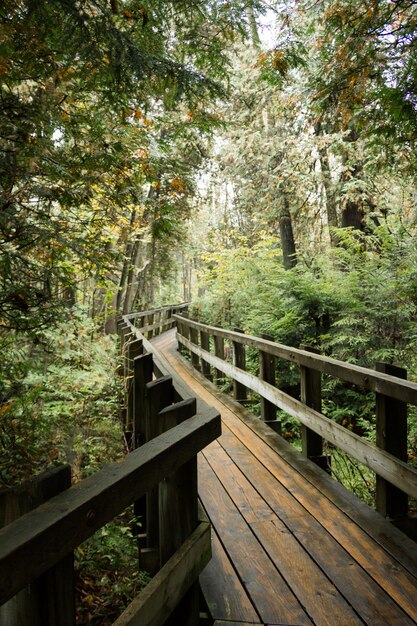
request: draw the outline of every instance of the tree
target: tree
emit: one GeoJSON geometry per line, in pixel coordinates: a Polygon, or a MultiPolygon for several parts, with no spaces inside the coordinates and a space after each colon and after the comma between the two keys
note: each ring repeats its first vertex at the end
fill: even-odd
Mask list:
{"type": "MultiPolygon", "coordinates": [[[[239,3],[219,8],[215,2],[203,3],[183,2],[179,7],[163,2],[138,7],[134,2],[108,2],[104,0],[59,0],[55,3],[28,1],[3,3],[0,16],[3,31],[0,98],[1,176],[0,233],[2,243],[0,312],[2,325],[17,329],[34,328],[51,320],[64,305],[73,303],[78,285],[95,279],[103,283],[119,260],[117,223],[130,223],[133,211],[132,228],[156,215],[155,210],[143,209],[149,186],[155,184],[155,168],[142,153],[164,151],[164,141],[151,131],[154,120],[181,106],[194,111],[200,103],[223,92],[213,80],[222,67],[224,45],[244,24],[239,3]],[[217,37],[209,38],[207,33],[218,28],[217,37]]],[[[201,114],[192,124],[197,128],[208,124],[201,114]]],[[[134,245],[133,266],[139,257],[134,245]]],[[[127,300],[132,303],[130,291],[127,300]]]]}

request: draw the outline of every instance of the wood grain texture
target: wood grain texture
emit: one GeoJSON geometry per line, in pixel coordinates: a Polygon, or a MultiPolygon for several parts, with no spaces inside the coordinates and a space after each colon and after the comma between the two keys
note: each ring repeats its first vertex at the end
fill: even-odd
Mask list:
{"type": "MultiPolygon", "coordinates": [[[[138,596],[132,602],[112,626],[157,626],[162,625],[209,561],[211,553],[210,546],[210,526],[205,522],[201,522],[193,533],[175,553],[138,596]]],[[[178,623],[185,623],[186,616],[178,623]]]]}
{"type": "MultiPolygon", "coordinates": [[[[278,516],[277,506],[272,508],[267,501],[270,495],[270,490],[258,492],[245,475],[252,479],[252,464],[256,465],[256,459],[252,459],[250,453],[245,452],[247,462],[245,474],[228,454],[231,450],[239,451],[241,447],[240,441],[224,433],[221,439],[225,448],[215,443],[210,445],[203,453],[236,506],[257,538],[275,565],[314,623],[324,626],[335,626],[335,613],[340,625],[345,624],[359,625],[364,623],[357,616],[342,594],[329,579],[309,553],[305,545],[301,544],[294,535],[291,524],[285,525],[278,516]]],[[[303,525],[308,528],[311,523],[308,513],[300,507],[292,516],[303,518],[303,525]]],[[[276,482],[266,472],[257,487],[267,485],[273,490],[276,482]]],[[[347,564],[351,565],[351,559],[346,559],[347,564]]],[[[276,501],[283,497],[280,492],[276,501]]],[[[283,501],[282,508],[287,505],[283,501]]]]}
{"type": "Polygon", "coordinates": [[[212,529],[212,558],[200,576],[200,584],[211,615],[215,619],[230,619],[244,622],[257,623],[260,619],[235,569],[221,543],[215,529],[212,529]]]}
{"type": "Polygon", "coordinates": [[[299,401],[255,376],[213,356],[194,345],[188,339],[182,338],[181,340],[188,349],[204,358],[211,364],[228,376],[240,382],[300,421],[304,425],[337,447],[346,452],[400,489],[417,499],[417,471],[383,450],[378,449],[375,445],[352,432],[299,401]]]}
{"type": "Polygon", "coordinates": [[[123,463],[114,463],[81,482],[0,530],[0,604],[4,602],[29,582],[59,560],[130,504],[189,460],[211,441],[221,434],[220,417],[213,411],[211,416],[196,416],[165,433],[128,455],[123,463]]]}
{"type": "Polygon", "coordinates": [[[199,456],[199,492],[207,512],[220,537],[224,547],[235,567],[250,598],[261,618],[264,622],[302,624],[308,624],[312,623],[293,593],[271,561],[261,545],[250,530],[237,509],[205,459],[199,456]]]}
{"type": "MultiPolygon", "coordinates": [[[[314,355],[306,351],[259,338],[251,335],[241,335],[233,331],[229,331],[186,319],[186,324],[190,327],[205,331],[212,335],[233,341],[238,341],[243,344],[260,350],[296,364],[305,366],[366,388],[412,404],[417,405],[417,383],[402,380],[390,375],[374,371],[368,368],[346,363],[323,355],[314,355]]],[[[181,320],[182,316],[173,315],[175,320],[181,320]]]]}
{"type": "MultiPolygon", "coordinates": [[[[226,448],[225,440],[233,438],[242,444],[243,452],[234,454],[233,448],[227,448],[227,453],[245,474],[245,456],[255,454],[260,460],[258,468],[251,476],[250,484],[262,497],[308,555],[350,605],[356,608],[365,623],[376,624],[411,624],[417,622],[417,549],[415,544],[379,515],[356,498],[312,463],[305,459],[286,442],[275,434],[260,420],[249,414],[242,406],[219,393],[214,386],[191,368],[166,341],[165,357],[183,379],[205,402],[209,402],[222,413],[223,433],[220,443],[226,448]]],[[[275,535],[283,527],[269,528],[274,522],[268,519],[268,512],[259,506],[255,506],[251,496],[246,495],[242,485],[231,483],[241,499],[242,515],[251,523],[253,532],[263,533],[263,543],[270,543],[271,556],[279,547],[275,535]]],[[[225,469],[224,481],[233,480],[225,469]]],[[[204,452],[209,456],[212,446],[204,452]]]]}

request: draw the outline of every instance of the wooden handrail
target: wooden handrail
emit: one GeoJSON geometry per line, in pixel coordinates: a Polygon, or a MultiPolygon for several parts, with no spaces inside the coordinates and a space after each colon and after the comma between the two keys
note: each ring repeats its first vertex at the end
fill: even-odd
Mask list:
{"type": "MultiPolygon", "coordinates": [[[[198,623],[198,589],[194,582],[211,556],[210,529],[208,522],[199,522],[197,514],[197,453],[221,435],[221,421],[218,412],[203,406],[204,412],[196,413],[196,400],[182,384],[175,385],[167,364],[127,315],[118,322],[124,361],[121,371],[125,378],[125,428],[133,428],[133,432],[125,432],[126,439],[134,449],[123,462],[111,464],[0,529],[0,606],[6,602],[27,585],[37,580],[68,555],[72,564],[72,550],[133,503],[136,515],[143,516],[145,512],[146,550],[140,550],[140,567],[156,575],[150,587],[141,592],[116,623],[126,625],[145,621],[152,614],[152,624],[161,625],[171,612],[181,602],[181,610],[189,613],[190,623],[198,623]],[[159,602],[169,592],[169,602],[159,602]],[[175,523],[175,532],[172,536],[170,524],[175,523]],[[146,495],[146,510],[141,508],[146,495]]],[[[162,328],[167,324],[172,325],[171,311],[181,309],[187,305],[166,307],[167,317],[157,311],[158,325],[162,328]]],[[[74,616],[63,617],[65,609],[62,605],[53,619],[72,626],[74,616]]],[[[73,580],[69,580],[69,598],[73,588],[73,580]]]]}
{"type": "Polygon", "coordinates": [[[373,444],[340,425],[270,384],[239,368],[218,358],[196,346],[184,337],[180,337],[181,342],[191,351],[199,356],[231,378],[243,384],[295,418],[331,443],[349,454],[387,480],[414,498],[417,498],[417,471],[387,452],[379,449],[373,444]]]}
{"type": "MultiPolygon", "coordinates": [[[[407,495],[417,498],[417,471],[406,463],[406,402],[417,406],[417,384],[406,380],[406,371],[390,366],[380,366],[375,370],[347,363],[317,354],[307,349],[298,349],[276,343],[272,340],[212,326],[176,314],[172,316],[177,324],[177,338],[181,349],[187,349],[192,354],[192,362],[206,363],[202,371],[211,376],[210,367],[215,368],[217,380],[223,373],[237,384],[252,390],[263,399],[297,419],[303,427],[303,453],[323,468],[327,467],[327,460],[322,453],[321,437],[342,450],[375,472],[377,476],[377,509],[383,514],[391,517],[402,516],[407,513],[407,495]],[[377,408],[377,446],[321,414],[321,387],[320,376],[322,372],[376,392],[377,408]],[[244,357],[236,359],[237,347],[247,346],[258,350],[261,361],[268,355],[284,359],[299,366],[301,371],[302,399],[298,400],[280,390],[270,381],[266,380],[265,372],[259,377],[245,371],[244,357]],[[226,362],[224,344],[225,339],[233,344],[234,364],[226,362]],[[209,335],[214,337],[215,354],[210,353],[209,335]],[[198,334],[204,338],[205,346],[198,344],[198,334]],[[389,428],[390,440],[380,431],[389,428]]],[[[279,421],[271,424],[279,433],[279,421]]]]}
{"type": "Polygon", "coordinates": [[[254,336],[231,331],[208,325],[174,314],[172,319],[183,323],[189,327],[201,330],[212,335],[251,347],[299,365],[307,367],[363,387],[367,389],[417,406],[417,383],[405,380],[367,368],[337,360],[332,358],[291,347],[254,336]]]}
{"type": "Polygon", "coordinates": [[[211,417],[197,416],[164,433],[127,456],[123,463],[113,463],[0,530],[0,605],[6,601],[27,584],[45,571],[58,560],[67,554],[142,495],[181,465],[198,453],[201,449],[220,435],[220,417],[214,413],[211,417]]]}

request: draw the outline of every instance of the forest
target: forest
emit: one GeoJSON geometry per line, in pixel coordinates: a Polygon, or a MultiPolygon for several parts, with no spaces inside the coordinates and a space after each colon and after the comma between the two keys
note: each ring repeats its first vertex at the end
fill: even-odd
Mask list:
{"type": "MultiPolygon", "coordinates": [[[[310,345],[335,358],[372,368],[379,360],[407,368],[409,380],[417,381],[417,151],[417,4],[412,0],[155,0],[3,0],[0,5],[0,418],[0,488],[13,487],[56,464],[70,462],[74,482],[127,453],[118,418],[123,391],[118,370],[116,316],[155,306],[191,301],[191,314],[201,321],[268,335],[288,346],[310,345]]],[[[90,577],[98,562],[131,531],[125,522],[80,550],[77,557],[84,574],[81,623],[100,623],[108,608],[89,591],[89,584],[123,598],[129,584],[116,590],[109,577],[93,584],[90,577]]],[[[374,421],[372,400],[366,393],[329,381],[325,383],[323,413],[372,440],[374,421]]],[[[373,489],[371,478],[352,465],[346,471],[363,498],[373,489]]],[[[417,415],[409,415],[409,459],[417,460],[417,415]]],[[[281,386],[291,391],[297,386],[290,367],[279,372],[281,386]]],[[[285,436],[297,444],[297,427],[288,419],[285,436]]]]}

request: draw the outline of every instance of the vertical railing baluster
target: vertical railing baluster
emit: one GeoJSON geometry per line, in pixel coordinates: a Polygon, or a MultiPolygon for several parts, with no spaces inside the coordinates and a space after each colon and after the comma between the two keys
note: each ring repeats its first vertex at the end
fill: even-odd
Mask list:
{"type": "MultiPolygon", "coordinates": [[[[246,370],[245,346],[237,341],[233,341],[233,364],[237,367],[243,370],[246,370]]],[[[234,399],[241,403],[245,403],[247,400],[247,388],[241,383],[235,380],[233,382],[233,393],[234,399]]],[[[233,328],[234,332],[242,333],[243,335],[244,330],[237,328],[233,328]]]]}
{"type": "MultiPolygon", "coordinates": [[[[407,404],[399,400],[377,393],[376,398],[376,446],[390,453],[402,461],[407,462],[407,404]]],[[[408,495],[381,477],[376,476],[376,509],[383,515],[393,519],[397,519],[405,517],[408,511],[408,495]]],[[[389,364],[378,362],[375,367],[377,371],[404,379],[408,378],[406,369],[389,364]]]]}
{"type": "MultiPolygon", "coordinates": [[[[321,413],[322,404],[321,383],[321,373],[309,367],[300,366],[301,380],[301,401],[308,406],[321,413]]],[[[323,442],[322,437],[305,426],[301,425],[302,449],[303,455],[313,461],[323,469],[329,472],[329,465],[327,457],[323,455],[323,442]]],[[[319,350],[315,348],[307,346],[300,346],[300,349],[319,355],[319,350]]]]}

